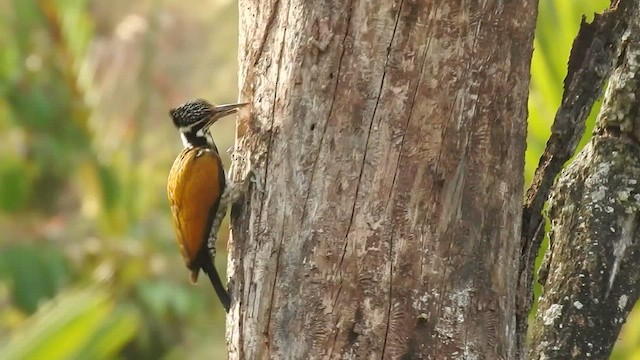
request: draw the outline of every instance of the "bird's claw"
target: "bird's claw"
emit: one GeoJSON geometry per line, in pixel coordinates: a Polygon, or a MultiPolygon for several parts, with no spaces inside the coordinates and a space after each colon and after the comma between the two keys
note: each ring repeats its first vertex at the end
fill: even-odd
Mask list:
{"type": "Polygon", "coordinates": [[[217,233],[217,227],[214,229],[210,229],[209,237],[208,238],[207,243],[207,247],[212,260],[213,259],[214,259],[216,255],[216,251],[217,233]]]}

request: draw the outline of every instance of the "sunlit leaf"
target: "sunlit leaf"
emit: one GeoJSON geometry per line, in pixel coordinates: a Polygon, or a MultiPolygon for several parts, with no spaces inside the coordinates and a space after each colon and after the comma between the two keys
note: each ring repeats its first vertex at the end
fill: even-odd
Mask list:
{"type": "Polygon", "coordinates": [[[5,360],[42,359],[80,359],[83,354],[99,355],[99,358],[109,358],[114,356],[131,338],[135,334],[135,330],[139,325],[139,321],[132,310],[122,308],[118,310],[106,291],[95,288],[69,292],[61,294],[41,308],[33,317],[26,321],[20,329],[13,334],[8,344],[0,350],[0,358],[5,360]],[[95,338],[100,335],[100,339],[95,338]]]}

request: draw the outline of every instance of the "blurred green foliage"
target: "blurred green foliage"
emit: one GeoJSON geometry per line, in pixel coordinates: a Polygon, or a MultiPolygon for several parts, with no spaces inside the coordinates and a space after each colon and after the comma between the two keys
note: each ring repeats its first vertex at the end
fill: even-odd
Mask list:
{"type": "Polygon", "coordinates": [[[105,289],[89,287],[79,291],[68,290],[59,294],[28,319],[13,336],[13,341],[0,350],[0,358],[5,360],[32,359],[108,359],[115,358],[139,330],[141,324],[137,311],[131,306],[116,303],[116,299],[105,289]]]}
{"type": "MultiPolygon", "coordinates": [[[[165,183],[168,170],[181,145],[165,111],[185,99],[200,96],[223,101],[234,101],[238,89],[235,75],[237,11],[233,2],[167,1],[0,0],[0,225],[0,359],[200,358],[205,354],[225,355],[223,311],[207,283],[195,287],[187,282],[188,272],[177,253],[166,198],[165,183]]],[[[234,122],[216,128],[225,138],[218,139],[222,149],[232,145],[234,122]]],[[[217,266],[224,270],[224,255],[217,266]]]]}
{"type": "Polygon", "coordinates": [[[29,313],[35,312],[40,302],[53,297],[67,285],[70,274],[66,258],[60,250],[48,243],[40,247],[17,245],[4,246],[0,255],[0,278],[10,280],[5,283],[11,293],[15,305],[22,311],[29,313]]]}
{"type": "MultiPolygon", "coordinates": [[[[237,10],[235,2],[221,0],[204,3],[197,0],[90,1],[86,0],[0,0],[0,225],[0,359],[74,359],[149,358],[182,359],[225,356],[224,316],[207,283],[195,288],[187,283],[187,272],[176,252],[165,194],[165,176],[180,146],[165,110],[187,98],[200,97],[232,102],[237,92],[236,73],[237,10]]],[[[526,177],[529,182],[549,134],[550,125],[560,100],[569,51],[582,15],[604,10],[608,1],[541,0],[532,71],[526,177]]],[[[640,359],[640,312],[634,312],[616,348],[614,359],[640,359]]],[[[233,123],[215,124],[214,135],[222,150],[233,144],[233,123]]],[[[225,269],[223,254],[217,267],[225,269]]]]}

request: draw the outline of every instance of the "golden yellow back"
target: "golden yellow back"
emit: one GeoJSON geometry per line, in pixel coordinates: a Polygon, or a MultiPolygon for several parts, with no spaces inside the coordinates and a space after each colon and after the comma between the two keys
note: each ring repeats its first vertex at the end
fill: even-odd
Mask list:
{"type": "Polygon", "coordinates": [[[168,197],[172,212],[174,227],[179,247],[185,263],[189,269],[197,272],[200,266],[195,263],[197,255],[201,248],[206,245],[206,239],[209,229],[210,213],[217,210],[218,202],[224,187],[224,181],[219,181],[220,178],[224,179],[222,164],[218,154],[213,149],[197,148],[185,148],[175,160],[169,175],[167,187],[168,197]]]}

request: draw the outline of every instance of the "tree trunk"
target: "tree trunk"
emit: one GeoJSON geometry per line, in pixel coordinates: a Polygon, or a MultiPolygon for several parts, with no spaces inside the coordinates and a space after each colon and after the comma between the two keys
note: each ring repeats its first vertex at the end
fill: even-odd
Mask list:
{"type": "Polygon", "coordinates": [[[540,278],[544,284],[544,292],[539,304],[538,312],[530,330],[529,359],[607,359],[628,314],[638,299],[640,287],[640,110],[640,6],[637,1],[629,2],[627,17],[619,19],[629,25],[619,44],[617,63],[610,81],[591,141],[557,180],[550,201],[549,211],[551,245],[540,272],[540,278]]]}
{"type": "MultiPolygon", "coordinates": [[[[533,302],[533,286],[534,270],[540,247],[545,235],[546,223],[543,210],[555,180],[567,161],[573,156],[584,133],[587,119],[595,102],[600,97],[605,85],[621,55],[623,38],[629,29],[628,23],[636,14],[639,3],[635,0],[612,1],[609,8],[602,14],[595,14],[593,21],[588,23],[583,19],[578,34],[574,40],[564,84],[562,102],[556,113],[550,136],[525,198],[522,217],[521,253],[518,285],[516,318],[519,352],[524,355],[523,343],[527,332],[528,321],[533,302]]],[[[543,344],[535,344],[529,354],[533,357],[543,344]]],[[[577,197],[572,201],[580,201],[577,197]]]]}
{"type": "Polygon", "coordinates": [[[251,163],[262,184],[262,191],[253,191],[235,212],[229,266],[232,303],[228,333],[230,359],[299,359],[334,358],[513,359],[515,355],[515,294],[517,282],[528,86],[537,1],[309,1],[284,0],[240,1],[240,99],[252,103],[252,113],[240,114],[234,174],[238,179],[251,163]]]}

